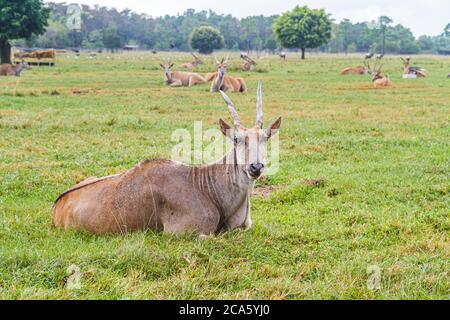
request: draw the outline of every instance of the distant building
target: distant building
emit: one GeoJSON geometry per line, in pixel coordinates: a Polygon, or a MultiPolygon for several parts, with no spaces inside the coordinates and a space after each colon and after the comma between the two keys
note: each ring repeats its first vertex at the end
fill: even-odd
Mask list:
{"type": "Polygon", "coordinates": [[[123,50],[127,51],[131,51],[136,50],[139,48],[137,45],[125,45],[123,48],[123,50]]]}

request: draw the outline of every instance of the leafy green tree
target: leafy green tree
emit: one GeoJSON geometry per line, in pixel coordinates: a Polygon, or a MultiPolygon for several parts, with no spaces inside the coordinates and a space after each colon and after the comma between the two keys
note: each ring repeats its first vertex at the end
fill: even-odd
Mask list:
{"type": "Polygon", "coordinates": [[[19,1],[15,0],[0,0],[0,57],[1,63],[11,63],[11,48],[10,41],[16,39],[29,38],[33,35],[38,35],[44,33],[49,15],[49,10],[44,5],[42,0],[23,0],[19,1]]]}
{"type": "Polygon", "coordinates": [[[216,49],[220,49],[224,47],[224,39],[219,30],[215,29],[214,27],[203,26],[198,28],[193,31],[190,37],[190,46],[194,49],[198,50],[199,52],[204,54],[208,54],[212,53],[216,49]]]}
{"type": "Polygon", "coordinates": [[[114,52],[114,50],[122,47],[123,43],[117,29],[113,28],[108,28],[103,31],[102,40],[103,43],[105,47],[113,52],[114,52]]]}
{"type": "Polygon", "coordinates": [[[33,45],[26,44],[28,47],[32,46],[36,46],[46,48],[62,48],[66,47],[70,45],[69,31],[66,25],[57,21],[49,19],[49,23],[44,34],[36,38],[33,45]]]}
{"type": "Polygon", "coordinates": [[[347,19],[343,19],[339,24],[338,29],[338,33],[341,39],[342,43],[343,51],[347,54],[349,50],[350,45],[353,40],[352,33],[352,23],[347,19]]]}
{"type": "Polygon", "coordinates": [[[380,26],[381,37],[382,43],[382,53],[385,54],[386,42],[386,31],[388,27],[393,21],[392,19],[386,16],[381,16],[380,18],[379,16],[378,22],[380,26]]]}
{"type": "Polygon", "coordinates": [[[277,48],[277,43],[275,39],[274,38],[270,38],[265,42],[264,47],[266,49],[270,51],[268,52],[274,53],[277,48]]]}
{"type": "Polygon", "coordinates": [[[450,37],[450,23],[448,23],[445,28],[444,31],[444,35],[448,37],[450,37]]]}
{"type": "Polygon", "coordinates": [[[420,49],[422,51],[428,52],[432,52],[434,49],[434,42],[432,37],[424,35],[423,35],[419,37],[417,41],[420,49]]]}
{"type": "Polygon", "coordinates": [[[445,35],[441,35],[434,38],[435,47],[439,50],[450,50],[450,37],[446,37],[445,35]]]}
{"type": "Polygon", "coordinates": [[[386,49],[389,43],[395,43],[397,48],[396,50],[388,50],[393,51],[396,53],[405,54],[414,54],[418,53],[420,49],[416,40],[410,29],[406,28],[399,24],[392,27],[389,27],[386,32],[386,49]]]}
{"type": "Polygon", "coordinates": [[[286,13],[274,20],[273,28],[276,38],[282,47],[289,48],[300,48],[302,53],[301,57],[305,60],[305,52],[306,48],[316,48],[327,43],[331,36],[331,22],[328,14],[322,9],[310,9],[306,6],[297,6],[291,11],[286,13]]]}
{"type": "Polygon", "coordinates": [[[87,44],[91,49],[94,48],[96,49],[105,47],[103,41],[103,33],[99,30],[94,30],[88,34],[88,44],[87,44]]]}
{"type": "MultiPolygon", "coordinates": [[[[241,27],[240,25],[240,21],[236,18],[230,15],[222,16],[218,16],[215,20],[217,20],[217,25],[221,33],[224,37],[225,43],[225,48],[230,49],[238,49],[239,45],[241,27]]],[[[214,22],[214,20],[211,20],[211,14],[210,16],[210,22],[214,22]]]]}

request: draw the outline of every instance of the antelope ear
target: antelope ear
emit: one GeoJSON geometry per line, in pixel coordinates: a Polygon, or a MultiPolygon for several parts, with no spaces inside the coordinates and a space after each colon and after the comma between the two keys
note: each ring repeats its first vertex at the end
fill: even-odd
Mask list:
{"type": "Polygon", "coordinates": [[[159,65],[160,65],[162,69],[165,69],[164,65],[160,63],[159,65]]]}
{"type": "Polygon", "coordinates": [[[281,125],[281,122],[282,118],[280,117],[266,129],[266,133],[268,137],[269,138],[276,134],[278,131],[281,125]]]}
{"type": "Polygon", "coordinates": [[[232,139],[233,131],[231,128],[232,127],[225,122],[225,121],[220,118],[219,121],[220,128],[223,134],[229,138],[232,139]]]}
{"type": "Polygon", "coordinates": [[[172,68],[174,65],[174,63],[172,63],[169,68],[172,68]]]}

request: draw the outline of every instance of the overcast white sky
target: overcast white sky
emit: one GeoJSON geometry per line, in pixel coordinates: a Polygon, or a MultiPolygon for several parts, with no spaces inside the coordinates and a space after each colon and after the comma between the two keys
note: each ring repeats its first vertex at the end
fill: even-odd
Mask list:
{"type": "MultiPolygon", "coordinates": [[[[444,28],[450,21],[450,0],[308,0],[304,1],[286,0],[223,0],[219,1],[203,0],[88,0],[75,0],[75,2],[91,5],[97,4],[102,6],[113,7],[120,9],[128,8],[139,13],[145,13],[155,17],[167,14],[174,15],[178,13],[183,13],[186,9],[191,8],[198,10],[204,10],[211,9],[217,13],[230,14],[239,18],[251,15],[268,15],[279,14],[291,9],[296,5],[307,5],[313,8],[325,8],[327,12],[331,13],[333,18],[339,21],[344,18],[348,18],[354,22],[374,20],[381,15],[386,15],[392,18],[395,23],[400,23],[410,28],[416,36],[424,34],[435,35],[442,33],[444,28]]],[[[62,2],[71,3],[71,1],[45,0],[45,2],[62,2]]]]}

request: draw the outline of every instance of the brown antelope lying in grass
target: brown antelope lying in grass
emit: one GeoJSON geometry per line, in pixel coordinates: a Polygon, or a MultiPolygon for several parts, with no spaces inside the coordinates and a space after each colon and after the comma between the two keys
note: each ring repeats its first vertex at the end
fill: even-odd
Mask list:
{"type": "Polygon", "coordinates": [[[427,75],[427,71],[424,69],[419,67],[413,66],[410,65],[410,63],[411,57],[406,57],[406,59],[402,58],[400,58],[403,62],[404,68],[403,75],[406,77],[410,76],[417,77],[426,77],[427,75]]]}
{"type": "Polygon", "coordinates": [[[190,72],[174,71],[170,71],[174,64],[169,62],[165,62],[164,64],[160,64],[161,68],[163,68],[165,81],[168,85],[173,87],[182,86],[188,86],[190,87],[196,84],[206,83],[207,82],[204,77],[196,73],[190,72]]]}
{"type": "Polygon", "coordinates": [[[381,71],[382,65],[379,67],[374,69],[372,82],[375,88],[388,87],[392,85],[392,81],[390,80],[388,75],[384,76],[381,75],[381,71]]]}
{"type": "Polygon", "coordinates": [[[364,62],[364,66],[350,67],[343,69],[340,74],[343,75],[352,75],[356,74],[361,75],[368,74],[371,72],[370,65],[366,59],[364,62]]]}
{"type": "Polygon", "coordinates": [[[226,91],[235,92],[247,92],[247,88],[244,79],[239,77],[233,77],[226,74],[226,69],[228,66],[228,56],[224,61],[223,57],[220,63],[215,56],[217,72],[208,74],[207,81],[212,81],[210,89],[211,92],[217,92],[221,91],[228,92],[226,91]]]}
{"type": "Polygon", "coordinates": [[[202,235],[216,234],[237,228],[248,229],[252,224],[250,213],[250,197],[255,180],[261,175],[264,169],[267,150],[267,141],[280,129],[281,117],[267,128],[263,130],[262,91],[259,83],[257,97],[256,125],[252,128],[242,126],[234,105],[225,93],[221,92],[234,122],[233,130],[223,119],[219,120],[221,132],[234,143],[232,150],[221,159],[213,164],[201,166],[189,166],[168,160],[148,160],[121,174],[99,178],[89,178],[59,196],[52,209],[52,222],[54,226],[69,229],[85,230],[97,234],[121,233],[148,229],[174,233],[190,231],[202,235]]]}
{"type": "Polygon", "coordinates": [[[245,53],[241,53],[240,58],[246,62],[242,65],[243,72],[244,71],[250,71],[254,69],[256,65],[256,62],[252,59],[245,53]]]}
{"type": "Polygon", "coordinates": [[[31,69],[31,68],[27,62],[21,62],[16,65],[6,64],[1,64],[0,67],[0,76],[20,76],[21,72],[25,69],[31,69]]]}
{"type": "Polygon", "coordinates": [[[191,68],[195,67],[204,63],[204,62],[197,57],[194,53],[191,53],[195,60],[193,61],[188,62],[180,65],[182,66],[180,67],[187,68],[191,68]]]}

